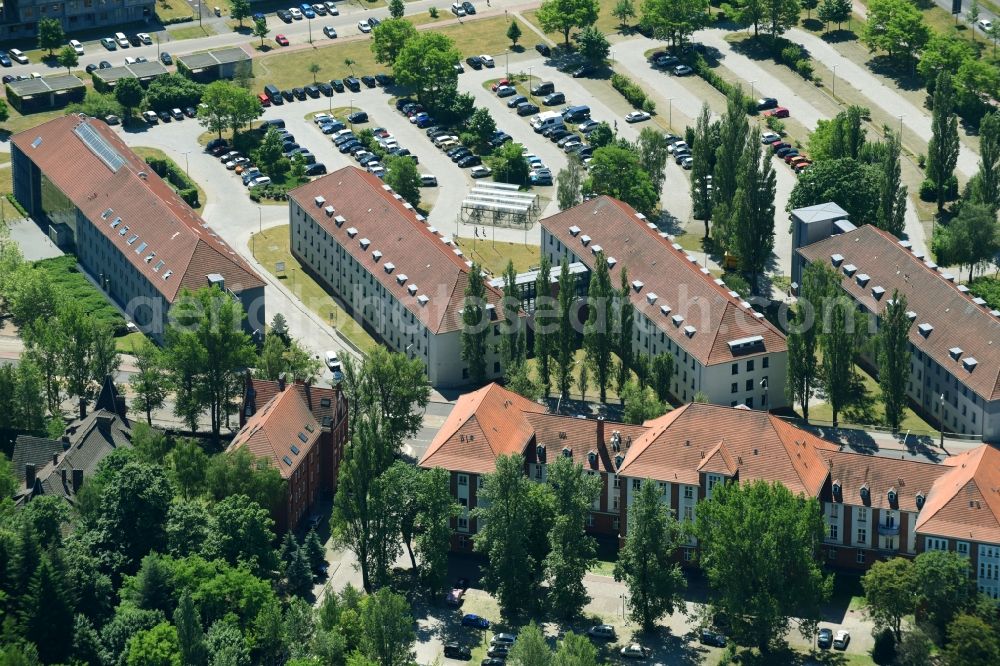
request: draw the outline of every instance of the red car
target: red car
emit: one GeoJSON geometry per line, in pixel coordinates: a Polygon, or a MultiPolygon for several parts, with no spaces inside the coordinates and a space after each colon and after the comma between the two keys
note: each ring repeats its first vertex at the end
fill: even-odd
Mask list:
{"type": "Polygon", "coordinates": [[[275,42],[281,46],[289,46],[289,41],[286,36],[282,34],[275,35],[275,42]]]}
{"type": "Polygon", "coordinates": [[[772,152],[775,153],[782,148],[786,147],[790,147],[790,144],[780,140],[772,143],[771,146],[772,152]]]}
{"type": "Polygon", "coordinates": [[[491,91],[496,92],[499,87],[503,86],[510,85],[510,81],[505,78],[498,81],[491,86],[491,91]]]}
{"type": "Polygon", "coordinates": [[[788,109],[784,107],[778,107],[767,111],[762,114],[766,117],[772,116],[778,118],[787,118],[790,114],[788,109]]]}

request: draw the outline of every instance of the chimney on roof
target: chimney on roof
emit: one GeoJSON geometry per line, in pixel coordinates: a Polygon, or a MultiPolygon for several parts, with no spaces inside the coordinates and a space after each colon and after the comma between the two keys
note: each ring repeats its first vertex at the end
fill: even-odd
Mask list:
{"type": "Polygon", "coordinates": [[[126,419],[127,411],[126,401],[124,396],[120,395],[115,395],[115,401],[116,413],[124,420],[126,419]]]}
{"type": "Polygon", "coordinates": [[[283,392],[286,387],[286,374],[283,372],[278,375],[278,384],[279,392],[283,392]]]}
{"type": "Polygon", "coordinates": [[[114,419],[114,415],[109,413],[99,413],[97,416],[97,422],[98,428],[104,431],[109,431],[112,423],[114,419]]]}
{"type": "Polygon", "coordinates": [[[83,484],[84,476],[84,469],[72,468],[72,489],[74,494],[78,493],[83,484]]]}
{"type": "Polygon", "coordinates": [[[29,489],[33,487],[35,482],[36,476],[36,467],[34,463],[25,463],[25,487],[29,489]]]}
{"type": "Polygon", "coordinates": [[[67,470],[65,467],[61,469],[61,477],[62,483],[65,489],[67,482],[67,470]]]}
{"type": "Polygon", "coordinates": [[[57,465],[58,463],[58,453],[56,452],[52,454],[52,461],[53,465],[57,465]]]}
{"type": "Polygon", "coordinates": [[[602,416],[597,416],[597,428],[596,435],[598,449],[604,446],[605,438],[605,418],[602,416]]]}
{"type": "Polygon", "coordinates": [[[304,382],[304,391],[308,409],[311,411],[313,410],[313,406],[311,396],[311,379],[309,379],[304,382]]]}
{"type": "Polygon", "coordinates": [[[81,420],[85,418],[87,414],[87,400],[82,397],[79,400],[79,417],[81,420]]]}
{"type": "Polygon", "coordinates": [[[70,448],[70,436],[66,434],[61,436],[62,447],[65,452],[70,448]]]}

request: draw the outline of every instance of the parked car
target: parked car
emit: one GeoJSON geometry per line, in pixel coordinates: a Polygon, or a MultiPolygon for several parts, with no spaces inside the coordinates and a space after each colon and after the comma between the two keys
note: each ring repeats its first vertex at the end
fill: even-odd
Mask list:
{"type": "Polygon", "coordinates": [[[528,116],[533,114],[538,113],[539,109],[536,105],[529,103],[525,103],[518,106],[517,111],[518,116],[528,116]]]}
{"type": "Polygon", "coordinates": [[[462,4],[463,8],[465,9],[466,15],[475,15],[476,11],[475,7],[472,3],[466,0],[462,4]]]}
{"type": "Polygon", "coordinates": [[[535,44],[535,50],[541,55],[548,58],[551,54],[551,49],[548,45],[543,43],[535,44]]]}
{"type": "Polygon", "coordinates": [[[643,122],[651,118],[650,114],[644,111],[638,110],[628,113],[625,117],[626,122],[631,123],[643,122]]]}
{"type": "Polygon", "coordinates": [[[339,11],[335,3],[329,0],[324,3],[329,14],[334,16],[339,15],[339,11]]]}
{"type": "Polygon", "coordinates": [[[516,94],[516,89],[513,87],[505,85],[500,87],[496,91],[497,97],[502,98],[512,96],[516,94]]]}
{"type": "Polygon", "coordinates": [[[445,657],[454,659],[467,660],[472,659],[471,650],[469,647],[455,643],[447,643],[444,647],[444,653],[445,657]]]}
{"type": "Polygon", "coordinates": [[[343,93],[345,88],[343,80],[338,79],[334,79],[329,82],[331,86],[335,91],[339,93],[343,93]]]}
{"type": "MultiPolygon", "coordinates": [[[[436,187],[438,184],[437,178],[432,174],[421,174],[420,178],[422,187],[436,187]]],[[[464,596],[464,588],[456,588],[452,590],[452,594],[457,590],[462,592],[464,596]]]]}
{"type": "Polygon", "coordinates": [[[577,128],[581,133],[587,134],[591,132],[597,128],[600,124],[599,122],[591,119],[588,119],[579,124],[577,128]]]}
{"type": "Polygon", "coordinates": [[[327,25],[323,27],[323,32],[328,38],[332,39],[337,38],[337,34],[336,29],[332,26],[327,25]]]}
{"type": "Polygon", "coordinates": [[[593,638],[598,638],[608,640],[615,640],[616,636],[616,632],[613,626],[605,624],[591,626],[587,631],[587,635],[593,638]]]}
{"type": "Polygon", "coordinates": [[[353,92],[360,92],[361,87],[360,81],[356,78],[352,76],[344,79],[344,83],[345,87],[349,89],[353,92]]]}
{"type": "Polygon", "coordinates": [[[275,37],[275,41],[278,45],[283,46],[288,46],[289,42],[288,38],[282,34],[277,34],[275,37]]]}
{"type": "Polygon", "coordinates": [[[510,648],[508,645],[499,644],[488,647],[487,656],[496,658],[506,659],[510,652],[510,648]]]}
{"type": "Polygon", "coordinates": [[[780,158],[784,158],[789,152],[795,150],[792,146],[787,145],[775,151],[775,155],[780,158]]]}
{"type": "Polygon", "coordinates": [[[654,66],[660,69],[667,69],[676,66],[679,62],[679,60],[675,55],[665,54],[657,58],[653,62],[654,66]]]}
{"type": "Polygon", "coordinates": [[[507,108],[515,108],[519,106],[519,105],[528,101],[527,96],[519,95],[507,101],[507,108]]]}
{"type": "Polygon", "coordinates": [[[466,63],[471,67],[476,70],[480,70],[483,66],[483,62],[479,56],[471,56],[466,59],[466,63]]]}
{"type": "Polygon", "coordinates": [[[293,7],[288,10],[288,11],[294,20],[300,20],[304,17],[302,12],[299,8],[293,7]]]}
{"type": "Polygon", "coordinates": [[[532,87],[531,90],[532,95],[541,96],[550,94],[555,92],[555,88],[554,83],[550,81],[542,82],[532,87]]]}
{"type": "Polygon", "coordinates": [[[981,19],[976,22],[977,27],[984,32],[989,32],[992,28],[992,22],[988,19],[981,19]]]}
{"type": "Polygon", "coordinates": [[[108,69],[112,68],[112,64],[108,61],[100,61],[98,65],[99,70],[100,69],[108,69]]]}
{"type": "Polygon", "coordinates": [[[693,69],[687,65],[676,65],[672,70],[672,73],[676,76],[687,76],[693,73],[693,69]]]}
{"type": "Polygon", "coordinates": [[[362,83],[369,88],[376,88],[376,81],[374,77],[370,75],[365,75],[361,77],[362,83]]]}
{"type": "Polygon", "coordinates": [[[458,160],[457,165],[461,168],[467,168],[471,167],[480,166],[482,162],[481,158],[477,155],[470,155],[458,160]]]}
{"type": "Polygon", "coordinates": [[[623,658],[640,659],[645,659],[649,653],[648,649],[638,644],[635,643],[625,646],[620,649],[620,654],[623,658]]]}
{"type": "Polygon", "coordinates": [[[829,628],[820,628],[817,637],[817,646],[822,649],[828,649],[832,647],[833,641],[833,631],[829,628]]]}
{"type": "Polygon", "coordinates": [[[718,647],[726,647],[726,637],[720,633],[704,627],[700,632],[700,642],[703,644],[718,647]]]}
{"type": "MultiPolygon", "coordinates": [[[[89,63],[85,68],[86,73],[90,74],[98,69],[98,65],[94,63],[89,63]]],[[[4,83],[14,80],[13,77],[7,78],[5,77],[4,83]]],[[[4,63],[3,62],[3,54],[0,54],[0,64],[4,63]]]]}
{"type": "Polygon", "coordinates": [[[323,82],[319,82],[318,86],[324,96],[331,97],[334,91],[332,87],[329,83],[323,82]]]}
{"type": "Polygon", "coordinates": [[[293,19],[289,10],[280,9],[275,12],[279,19],[287,23],[291,23],[293,19]]]}
{"type": "Polygon", "coordinates": [[[171,121],[171,116],[169,112],[165,110],[158,112],[159,119],[165,123],[171,121]]]}
{"type": "Polygon", "coordinates": [[[316,176],[323,175],[327,173],[327,169],[325,164],[317,162],[318,163],[311,164],[306,167],[305,175],[310,176],[316,176]]]}
{"type": "Polygon", "coordinates": [[[507,661],[503,658],[487,657],[480,662],[480,666],[505,666],[507,661]]]}
{"type": "Polygon", "coordinates": [[[836,632],[833,642],[833,648],[840,650],[846,650],[850,642],[850,633],[846,630],[840,630],[836,632]]]}
{"type": "Polygon", "coordinates": [[[589,65],[583,65],[573,70],[571,74],[573,78],[582,78],[587,76],[593,72],[593,67],[589,65]]]}
{"type": "Polygon", "coordinates": [[[293,96],[299,100],[306,100],[306,95],[304,87],[296,87],[292,89],[293,96]]]}
{"type": "Polygon", "coordinates": [[[543,104],[546,106],[552,106],[565,103],[565,97],[564,93],[560,92],[556,92],[546,96],[543,100],[543,104]]]}
{"type": "Polygon", "coordinates": [[[390,75],[382,73],[374,75],[377,85],[384,87],[393,83],[393,77],[390,75]]]}
{"type": "Polygon", "coordinates": [[[451,6],[451,11],[455,16],[462,17],[466,15],[465,7],[459,2],[454,2],[451,6]]]}
{"type": "Polygon", "coordinates": [[[117,44],[114,39],[110,38],[111,37],[107,37],[100,40],[101,45],[105,47],[108,51],[113,51],[117,49],[117,44]]]}
{"type": "Polygon", "coordinates": [[[766,117],[785,118],[789,117],[790,113],[788,109],[784,107],[777,107],[767,111],[763,115],[766,117]]]}
{"type": "Polygon", "coordinates": [[[475,629],[490,629],[490,621],[473,613],[467,613],[462,616],[462,627],[471,627],[475,629]]]}
{"type": "Polygon", "coordinates": [[[793,149],[788,151],[783,157],[784,161],[788,164],[795,158],[801,156],[798,150],[793,148],[793,149]]]}
{"type": "Polygon", "coordinates": [[[480,166],[474,166],[470,171],[470,176],[475,179],[486,177],[492,173],[489,167],[478,165],[480,166]]]}
{"type": "Polygon", "coordinates": [[[509,633],[496,633],[490,640],[490,645],[501,645],[512,646],[516,641],[516,635],[509,633]]]}
{"type": "Polygon", "coordinates": [[[303,3],[300,8],[303,16],[307,19],[312,19],[316,17],[316,14],[311,5],[303,3]]]}
{"type": "Polygon", "coordinates": [[[757,109],[761,111],[766,110],[773,109],[778,106],[778,102],[776,98],[770,97],[765,97],[757,100],[757,109]]]}
{"type": "Polygon", "coordinates": [[[150,35],[147,33],[142,32],[137,34],[138,38],[143,45],[152,45],[153,41],[150,35]]]}
{"type": "Polygon", "coordinates": [[[779,140],[772,143],[771,146],[772,152],[776,154],[779,150],[786,147],[790,148],[790,144],[779,140]]]}
{"type": "Polygon", "coordinates": [[[503,78],[495,82],[491,85],[491,91],[496,93],[498,89],[503,86],[507,86],[511,85],[511,81],[507,78],[503,78]]]}
{"type": "MultiPolygon", "coordinates": [[[[488,68],[492,68],[496,65],[494,60],[491,56],[484,54],[480,54],[479,58],[483,65],[488,68]]],[[[470,6],[471,6],[471,3],[465,3],[470,6]]]]}
{"type": "Polygon", "coordinates": [[[182,120],[184,117],[183,111],[179,108],[176,107],[171,109],[170,113],[172,117],[176,120],[182,120]]]}
{"type": "Polygon", "coordinates": [[[327,15],[327,7],[323,4],[318,3],[311,6],[315,14],[319,16],[323,16],[327,15]]]}
{"type": "Polygon", "coordinates": [[[780,135],[770,131],[764,132],[761,136],[761,142],[764,146],[772,143],[775,141],[780,141],[780,135]]]}
{"type": "Polygon", "coordinates": [[[366,34],[371,32],[372,28],[370,24],[368,19],[362,19],[357,23],[358,28],[361,32],[366,34]]]}
{"type": "Polygon", "coordinates": [[[84,55],[84,49],[82,43],[75,39],[69,40],[69,45],[74,51],[76,55],[84,55]]]}

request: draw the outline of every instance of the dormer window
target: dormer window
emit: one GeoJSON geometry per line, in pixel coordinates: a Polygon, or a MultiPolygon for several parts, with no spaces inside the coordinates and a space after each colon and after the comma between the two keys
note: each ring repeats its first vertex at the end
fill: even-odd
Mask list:
{"type": "Polygon", "coordinates": [[[616,470],[617,469],[619,469],[623,463],[624,459],[623,455],[620,454],[615,456],[614,461],[616,470]]]}
{"type": "Polygon", "coordinates": [[[841,481],[837,480],[832,483],[832,492],[834,499],[839,501],[842,496],[842,487],[840,482],[841,481]]]}
{"type": "Polygon", "coordinates": [[[594,451],[590,451],[588,454],[588,461],[591,466],[596,466],[597,460],[597,453],[594,451]]]}
{"type": "Polygon", "coordinates": [[[887,493],[887,499],[890,506],[895,507],[897,506],[898,495],[894,488],[890,488],[887,493]]]}
{"type": "Polygon", "coordinates": [[[546,461],[546,450],[545,446],[540,444],[536,446],[536,458],[538,462],[543,463],[546,461]]]}
{"type": "Polygon", "coordinates": [[[562,450],[562,454],[564,458],[572,458],[572,450],[568,447],[564,447],[562,450]]]}
{"type": "Polygon", "coordinates": [[[867,504],[870,499],[870,491],[867,483],[861,486],[860,491],[860,496],[863,502],[867,504]]]}
{"type": "Polygon", "coordinates": [[[915,503],[918,511],[922,509],[924,505],[925,501],[925,496],[922,492],[918,492],[915,497],[915,503]]]}

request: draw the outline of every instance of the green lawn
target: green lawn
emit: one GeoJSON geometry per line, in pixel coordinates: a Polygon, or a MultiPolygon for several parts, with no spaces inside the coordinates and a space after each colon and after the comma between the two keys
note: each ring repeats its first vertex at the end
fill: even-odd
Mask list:
{"type": "Polygon", "coordinates": [[[190,24],[186,24],[182,27],[171,29],[168,32],[172,40],[181,40],[198,38],[215,35],[214,29],[209,26],[204,27],[200,26],[196,23],[190,24]]]}
{"type": "MultiPolygon", "coordinates": [[[[316,63],[322,66],[317,78],[323,80],[389,72],[388,68],[375,62],[370,46],[370,39],[316,46],[312,49],[275,52],[255,60],[255,77],[262,82],[272,83],[281,90],[313,82],[313,76],[309,71],[310,64],[316,63]],[[353,65],[346,65],[347,60],[353,61],[353,65]]],[[[502,16],[435,28],[435,31],[448,36],[454,40],[456,48],[465,56],[477,54],[502,54],[509,45],[509,40],[505,37],[507,23],[502,16]]],[[[521,23],[522,31],[527,32],[528,28],[521,23]]]]}
{"type": "MultiPolygon", "coordinates": [[[[877,381],[858,367],[857,374],[862,379],[860,390],[853,405],[844,410],[837,418],[841,425],[885,425],[883,405],[879,399],[881,393],[877,381]]],[[[900,428],[902,432],[910,431],[916,434],[937,433],[936,428],[924,420],[907,407],[900,428]]],[[[809,418],[811,422],[828,423],[832,421],[832,409],[828,403],[809,406],[809,418]]]]}
{"type": "Polygon", "coordinates": [[[84,310],[101,322],[117,327],[123,325],[123,319],[116,308],[107,300],[106,296],[95,287],[78,269],[75,256],[70,255],[38,261],[33,264],[34,269],[45,272],[50,282],[71,299],[80,303],[84,310]]]}
{"type": "MultiPolygon", "coordinates": [[[[519,273],[538,266],[540,262],[540,246],[526,245],[520,243],[494,242],[490,240],[462,238],[455,239],[457,244],[469,259],[477,262],[487,271],[498,277],[502,275],[507,265],[508,260],[513,261],[515,270],[519,273]]],[[[487,226],[487,237],[491,231],[487,226]]]]}
{"type": "MultiPolygon", "coordinates": [[[[183,165],[178,165],[161,150],[154,148],[140,146],[131,148],[135,153],[144,159],[148,158],[165,160],[176,167],[183,173],[184,172],[183,165]]],[[[193,183],[198,192],[198,198],[200,205],[196,210],[202,212],[206,204],[206,193],[200,185],[188,176],[189,180],[193,183]]]]}
{"type": "Polygon", "coordinates": [[[362,327],[340,308],[333,299],[319,284],[303,271],[299,262],[294,259],[289,248],[289,225],[283,225],[252,235],[250,245],[255,257],[265,268],[279,279],[284,281],[286,287],[296,295],[303,303],[326,321],[331,323],[364,352],[368,353],[376,347],[377,343],[364,331],[362,327]],[[275,268],[276,262],[285,262],[285,273],[278,275],[275,268]]]}
{"type": "Polygon", "coordinates": [[[139,348],[146,337],[143,333],[136,331],[117,338],[116,339],[116,348],[118,352],[126,354],[132,354],[135,350],[139,348]]]}
{"type": "Polygon", "coordinates": [[[155,13],[158,19],[162,22],[166,22],[186,17],[195,17],[194,9],[184,0],[158,0],[155,7],[155,13]]]}

